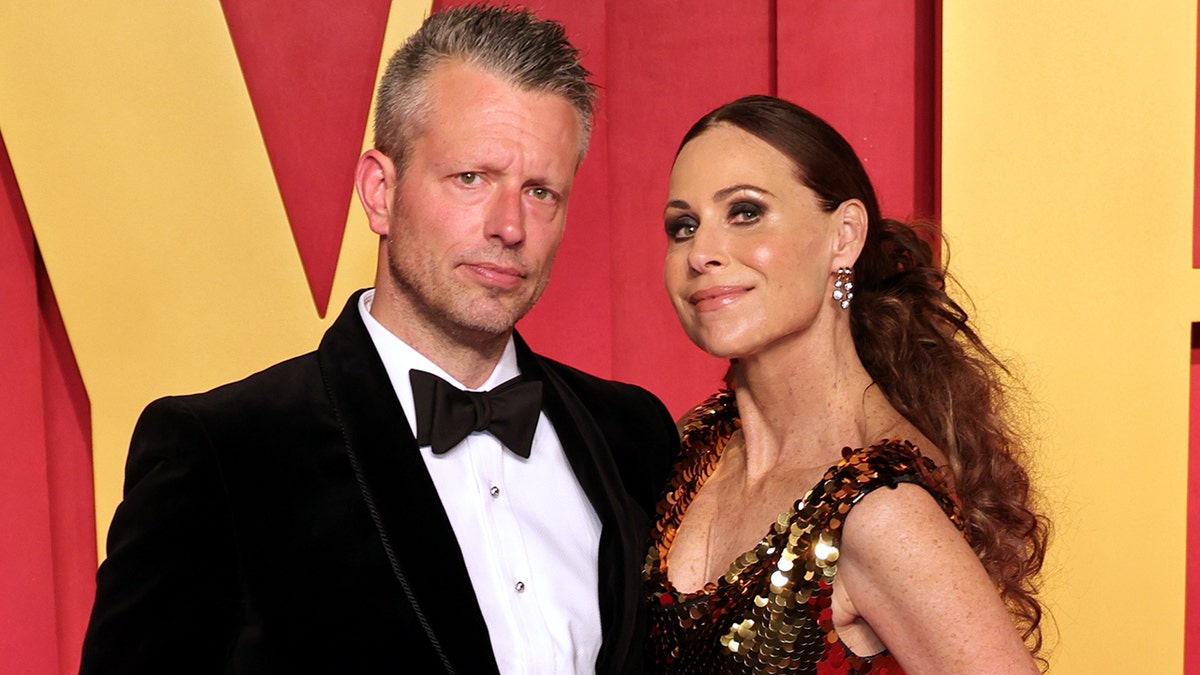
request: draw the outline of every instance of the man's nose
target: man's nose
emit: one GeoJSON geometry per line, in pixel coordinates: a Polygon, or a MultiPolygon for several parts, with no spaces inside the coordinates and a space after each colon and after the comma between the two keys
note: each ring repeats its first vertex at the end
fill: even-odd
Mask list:
{"type": "Polygon", "coordinates": [[[525,215],[522,202],[522,190],[505,188],[499,191],[492,202],[485,225],[485,237],[497,239],[506,246],[515,246],[521,243],[525,237],[525,215]]]}

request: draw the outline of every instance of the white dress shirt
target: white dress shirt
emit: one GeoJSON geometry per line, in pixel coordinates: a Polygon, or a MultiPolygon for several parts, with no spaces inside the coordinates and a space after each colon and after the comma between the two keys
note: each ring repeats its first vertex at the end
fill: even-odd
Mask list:
{"type": "MultiPolygon", "coordinates": [[[[445,454],[435,456],[428,445],[419,449],[458,541],[482,615],[488,628],[495,659],[502,674],[593,673],[602,638],[598,602],[598,554],[601,524],[567,461],[557,434],[543,412],[539,419],[528,460],[508,450],[489,432],[474,432],[445,454]]],[[[382,360],[412,430],[416,431],[413,398],[409,370],[427,371],[463,389],[469,389],[383,327],[369,312],[375,291],[369,290],[360,297],[359,313],[382,360]]],[[[477,391],[489,390],[520,374],[512,337],[491,376],[477,391]]]]}

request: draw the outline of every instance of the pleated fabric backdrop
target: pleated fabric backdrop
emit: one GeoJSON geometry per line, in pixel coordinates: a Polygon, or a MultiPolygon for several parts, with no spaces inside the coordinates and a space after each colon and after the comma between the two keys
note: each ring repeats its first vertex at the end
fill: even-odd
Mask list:
{"type": "MultiPolygon", "coordinates": [[[[733,4],[724,0],[677,2],[544,0],[534,9],[564,23],[602,89],[600,111],[590,152],[578,178],[565,237],[548,293],[519,329],[538,350],[598,374],[641,384],[659,394],[677,415],[715,390],[725,366],[698,351],[682,334],[662,290],[661,261],[666,247],[660,215],[674,149],[687,126],[713,107],[744,94],[769,93],[788,97],[830,120],[857,147],[877,185],[885,213],[902,219],[937,215],[938,3],[931,0],[873,0],[848,4],[806,0],[733,4]]],[[[21,195],[19,177],[0,142],[0,321],[1,351],[0,425],[8,434],[0,454],[0,598],[0,671],[74,673],[91,597],[96,556],[91,453],[91,407],[70,343],[21,195]]],[[[346,96],[346,110],[329,110],[330,119],[349,136],[329,156],[305,154],[305,134],[287,126],[312,110],[279,108],[281,93],[265,93],[254,72],[281,73],[307,57],[313,73],[333,57],[315,37],[312,50],[268,42],[295,31],[347,13],[353,3],[307,3],[303,12],[270,12],[270,3],[226,1],[222,4],[312,296],[314,316],[326,314],[346,215],[345,189],[303,188],[303,179],[318,168],[352,165],[366,124],[360,96],[346,96]]],[[[358,17],[387,17],[387,3],[362,0],[358,17]]],[[[367,53],[380,50],[381,30],[369,30],[367,53]]],[[[113,505],[106,496],[99,515],[103,533],[113,505]]]]}
{"type": "Polygon", "coordinates": [[[91,415],[89,401],[3,140],[0,135],[0,318],[0,428],[5,436],[0,446],[0,599],[0,669],[5,672],[68,673],[78,669],[78,654],[94,589],[96,560],[94,503],[92,497],[91,415]]]}
{"type": "MultiPolygon", "coordinates": [[[[928,0],[833,3],[814,1],[735,3],[719,0],[661,3],[626,0],[580,3],[569,0],[546,0],[537,4],[540,14],[563,21],[601,88],[599,117],[591,149],[577,180],[566,233],[547,295],[519,326],[531,343],[585,369],[644,385],[659,395],[676,415],[702,400],[718,386],[726,365],[705,356],[684,337],[661,286],[662,262],[666,248],[661,219],[668,174],[680,137],[698,118],[716,106],[746,94],[776,94],[796,101],[832,122],[857,148],[879,190],[884,212],[897,218],[935,217],[938,3],[928,0]]],[[[435,8],[466,3],[435,2],[435,8]]]]}

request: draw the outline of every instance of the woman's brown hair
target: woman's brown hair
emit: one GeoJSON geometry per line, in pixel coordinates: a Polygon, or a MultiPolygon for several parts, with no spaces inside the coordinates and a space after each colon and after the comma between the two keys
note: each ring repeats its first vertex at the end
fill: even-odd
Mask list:
{"type": "Polygon", "coordinates": [[[870,376],[896,409],[947,454],[955,488],[962,507],[966,537],[1005,600],[1032,654],[1041,661],[1043,609],[1037,598],[1037,583],[1049,538],[1049,521],[1036,510],[1023,440],[1008,415],[1006,396],[1012,377],[1007,367],[988,349],[970,325],[967,312],[946,293],[946,270],[935,262],[931,249],[912,226],[882,217],[872,184],[852,147],[834,128],[812,113],[789,102],[771,96],[748,96],[719,107],[697,122],[685,136],[679,148],[714,125],[729,124],[758,137],[792,160],[800,182],[817,194],[825,211],[832,211],[848,199],[860,199],[869,215],[865,245],[854,267],[854,299],[849,308],[852,334],[858,355],[870,376]]]}

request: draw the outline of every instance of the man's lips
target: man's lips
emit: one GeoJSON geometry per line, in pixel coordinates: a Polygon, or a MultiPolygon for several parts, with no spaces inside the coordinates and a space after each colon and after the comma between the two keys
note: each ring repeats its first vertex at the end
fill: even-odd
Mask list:
{"type": "Polygon", "coordinates": [[[695,292],[687,299],[699,311],[704,312],[719,309],[739,299],[749,291],[751,287],[741,286],[719,286],[703,289],[695,292]]]}
{"type": "Polygon", "coordinates": [[[469,262],[461,264],[468,272],[489,285],[507,289],[515,288],[522,282],[526,275],[518,268],[491,262],[469,262]]]}

